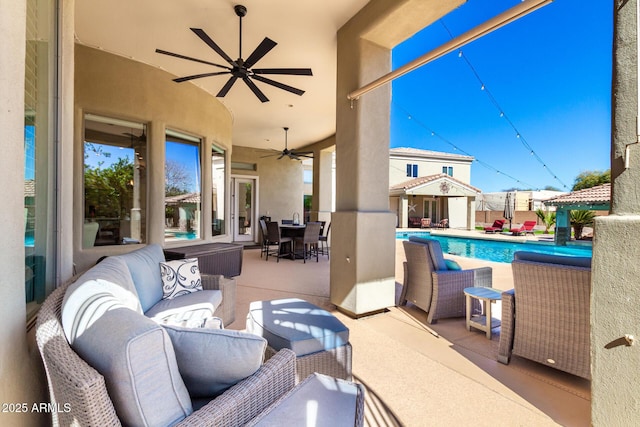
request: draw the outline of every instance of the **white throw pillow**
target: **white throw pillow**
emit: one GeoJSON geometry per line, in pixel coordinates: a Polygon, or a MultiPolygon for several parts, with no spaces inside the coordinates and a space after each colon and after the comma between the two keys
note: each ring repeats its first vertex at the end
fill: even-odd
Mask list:
{"type": "Polygon", "coordinates": [[[163,299],[171,299],[186,294],[203,290],[200,272],[198,266],[198,262],[197,258],[160,262],[160,269],[163,288],[163,299]]]}

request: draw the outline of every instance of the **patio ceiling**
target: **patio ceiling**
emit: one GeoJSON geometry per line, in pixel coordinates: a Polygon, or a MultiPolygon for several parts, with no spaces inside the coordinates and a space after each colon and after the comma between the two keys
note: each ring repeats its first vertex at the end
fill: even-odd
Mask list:
{"type": "MultiPolygon", "coordinates": [[[[219,98],[233,114],[234,145],[268,149],[283,149],[284,143],[283,126],[291,128],[288,137],[289,148],[296,148],[325,139],[335,133],[336,31],[364,6],[369,0],[333,0],[321,2],[313,0],[288,1],[284,0],[184,0],[180,1],[158,0],[114,0],[108,1],[84,0],[75,2],[75,34],[77,42],[91,47],[95,47],[160,68],[178,77],[220,70],[207,65],[155,53],[156,48],[217,63],[225,61],[193,33],[190,28],[202,28],[234,61],[238,56],[238,42],[239,22],[232,6],[240,3],[247,7],[249,13],[243,18],[242,55],[245,60],[266,36],[279,44],[256,64],[261,68],[311,68],[314,76],[267,76],[283,83],[305,90],[304,95],[299,96],[259,82],[257,84],[271,101],[262,104],[244,83],[238,81],[224,98],[219,98]]],[[[199,79],[179,84],[195,84],[214,95],[222,88],[229,76],[224,75],[199,79]]]]}

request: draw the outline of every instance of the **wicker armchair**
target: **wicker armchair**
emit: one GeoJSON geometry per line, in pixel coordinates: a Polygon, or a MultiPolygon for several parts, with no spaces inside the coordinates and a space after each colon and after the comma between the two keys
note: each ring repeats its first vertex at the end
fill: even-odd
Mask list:
{"type": "Polygon", "coordinates": [[[403,288],[400,296],[399,305],[406,305],[407,301],[411,301],[415,305],[428,313],[427,322],[431,324],[441,318],[458,317],[465,317],[465,303],[464,288],[476,286],[492,287],[492,269],[487,267],[465,270],[448,270],[446,265],[439,242],[432,239],[412,238],[408,241],[403,242],[406,259],[404,266],[404,277],[403,288]]]}
{"type": "Polygon", "coordinates": [[[520,356],[551,367],[585,378],[590,380],[590,301],[591,275],[590,258],[545,255],[527,252],[516,252],[512,264],[515,289],[502,293],[502,320],[498,359],[500,363],[508,364],[512,355],[520,356]]]}
{"type": "MultiPolygon", "coordinates": [[[[38,316],[36,334],[37,344],[43,359],[47,377],[51,403],[70,408],[68,412],[58,411],[52,412],[52,422],[53,426],[64,425],[99,426],[117,426],[121,425],[107,391],[104,378],[75,353],[69,345],[63,331],[61,321],[61,305],[68,284],[57,289],[44,301],[38,316]]],[[[283,349],[270,359],[254,374],[232,387],[178,424],[180,426],[242,426],[257,416],[266,408],[295,386],[295,355],[292,351],[283,349]]]]}

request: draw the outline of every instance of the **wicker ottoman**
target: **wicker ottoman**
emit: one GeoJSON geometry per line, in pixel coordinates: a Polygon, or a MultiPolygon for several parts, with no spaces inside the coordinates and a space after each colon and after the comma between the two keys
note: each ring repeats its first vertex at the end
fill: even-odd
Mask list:
{"type": "Polygon", "coordinates": [[[362,427],[364,420],[364,389],[362,385],[330,377],[316,373],[311,375],[266,409],[257,417],[247,424],[247,427],[265,427],[290,425],[295,426],[336,427],[362,427]]]}
{"type": "Polygon", "coordinates": [[[267,301],[257,301],[250,304],[246,327],[248,332],[264,337],[268,342],[266,358],[269,358],[282,348],[289,348],[295,352],[297,361],[296,377],[299,382],[315,372],[351,381],[352,348],[349,342],[349,331],[347,327],[329,312],[301,299],[292,298],[267,301]]]}

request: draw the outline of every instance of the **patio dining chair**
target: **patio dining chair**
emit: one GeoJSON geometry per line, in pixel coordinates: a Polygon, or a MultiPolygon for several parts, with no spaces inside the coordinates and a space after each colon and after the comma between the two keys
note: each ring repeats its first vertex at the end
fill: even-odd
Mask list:
{"type": "Polygon", "coordinates": [[[277,222],[267,222],[267,232],[268,238],[267,247],[276,245],[278,249],[272,250],[267,249],[266,261],[267,259],[267,262],[270,254],[276,256],[278,262],[281,257],[287,256],[291,256],[292,260],[294,257],[293,244],[293,239],[290,237],[282,237],[281,230],[277,222]],[[288,252],[284,252],[286,247],[288,247],[288,252]]]}
{"type": "Polygon", "coordinates": [[[294,243],[294,248],[301,244],[302,246],[302,257],[305,264],[307,257],[313,255],[314,252],[316,256],[316,262],[320,261],[319,260],[319,253],[318,249],[319,243],[319,235],[321,224],[318,222],[308,222],[305,229],[304,236],[295,238],[294,243]]]}
{"type": "Polygon", "coordinates": [[[268,232],[266,222],[264,219],[260,219],[259,222],[261,232],[262,236],[262,241],[261,252],[260,257],[262,258],[263,254],[267,254],[269,245],[268,244],[269,240],[268,239],[268,232]]]}
{"type": "Polygon", "coordinates": [[[320,253],[323,255],[327,255],[328,259],[330,258],[329,252],[328,239],[331,227],[331,222],[329,222],[325,233],[320,235],[319,237],[320,247],[320,253]]]}

